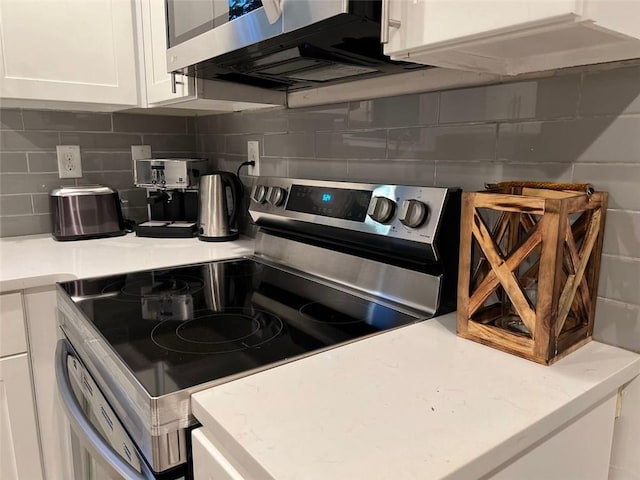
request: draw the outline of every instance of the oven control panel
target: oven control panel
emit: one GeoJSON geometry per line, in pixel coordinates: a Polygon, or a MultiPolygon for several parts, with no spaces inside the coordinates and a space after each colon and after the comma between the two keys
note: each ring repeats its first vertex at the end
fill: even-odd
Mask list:
{"type": "Polygon", "coordinates": [[[325,181],[271,177],[259,177],[255,181],[251,191],[251,202],[249,210],[254,221],[258,224],[265,219],[283,223],[294,220],[374,234],[432,244],[447,197],[451,193],[459,190],[446,188],[325,181]]]}

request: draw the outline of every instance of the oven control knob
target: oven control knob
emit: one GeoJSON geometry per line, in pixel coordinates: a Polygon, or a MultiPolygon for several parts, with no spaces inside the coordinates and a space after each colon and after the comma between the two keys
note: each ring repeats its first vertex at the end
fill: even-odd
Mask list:
{"type": "Polygon", "coordinates": [[[373,197],[372,201],[369,207],[368,214],[373,220],[379,223],[388,223],[393,218],[396,209],[396,205],[394,201],[385,197],[373,197]]]}
{"type": "Polygon", "coordinates": [[[420,201],[413,199],[405,200],[402,205],[399,216],[401,223],[410,228],[418,228],[424,223],[428,215],[429,210],[426,204],[420,201]]]}
{"type": "Polygon", "coordinates": [[[285,189],[280,187],[270,187],[268,193],[267,197],[267,201],[271,204],[275,206],[281,206],[284,202],[286,198],[286,193],[287,193],[285,189]]]}
{"type": "Polygon", "coordinates": [[[260,204],[264,204],[266,202],[267,198],[267,194],[268,190],[266,186],[262,185],[256,185],[253,192],[252,197],[254,201],[260,204]]]}

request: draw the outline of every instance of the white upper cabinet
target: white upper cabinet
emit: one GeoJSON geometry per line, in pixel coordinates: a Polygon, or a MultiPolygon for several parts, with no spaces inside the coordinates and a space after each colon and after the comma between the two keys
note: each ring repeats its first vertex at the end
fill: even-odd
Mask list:
{"type": "Polygon", "coordinates": [[[286,93],[273,91],[255,87],[219,81],[208,81],[178,74],[174,77],[168,73],[166,58],[167,42],[165,4],[165,0],[137,0],[139,20],[138,24],[142,30],[143,62],[143,71],[141,75],[146,93],[146,107],[164,107],[205,110],[211,113],[267,108],[286,104],[286,93]]]}
{"type": "Polygon", "coordinates": [[[139,104],[133,2],[123,0],[72,0],[60,1],[0,0],[0,96],[5,106],[12,104],[28,107],[84,106],[88,109],[115,109],[135,106],[139,104]]]}
{"type": "Polygon", "coordinates": [[[167,41],[164,0],[140,0],[138,5],[143,38],[144,72],[147,105],[150,106],[166,104],[195,97],[195,79],[180,75],[174,80],[167,71],[166,57],[167,41]]]}
{"type": "Polygon", "coordinates": [[[384,49],[385,53],[395,59],[458,69],[509,75],[640,57],[640,0],[506,0],[500,1],[476,0],[382,0],[388,2],[389,40],[384,49]]]}

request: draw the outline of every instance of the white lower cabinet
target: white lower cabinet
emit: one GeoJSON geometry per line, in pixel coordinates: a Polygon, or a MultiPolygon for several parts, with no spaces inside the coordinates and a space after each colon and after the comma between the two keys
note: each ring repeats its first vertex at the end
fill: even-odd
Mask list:
{"type": "Polygon", "coordinates": [[[238,472],[221,451],[214,444],[208,437],[204,427],[192,431],[192,453],[194,476],[194,480],[241,480],[246,478],[238,472]]]}
{"type": "MultiPolygon", "coordinates": [[[[489,462],[494,464],[492,473],[480,477],[487,480],[605,480],[608,475],[616,411],[617,396],[613,394],[603,401],[587,410],[566,425],[558,425],[557,429],[545,437],[533,446],[520,452],[512,458],[505,458],[499,449],[490,453],[491,458],[485,459],[485,464],[489,462]]],[[[251,470],[235,462],[222,445],[204,426],[192,432],[194,480],[237,480],[255,478],[271,478],[264,472],[258,473],[257,461],[251,470]]],[[[455,478],[478,478],[470,469],[455,478]]],[[[506,441],[527,443],[526,434],[521,438],[513,438],[506,441]]],[[[274,457],[282,454],[274,451],[274,457]]],[[[297,464],[298,469],[305,467],[297,464]]],[[[545,419],[546,423],[554,420],[545,419]]],[[[464,437],[464,430],[459,433],[464,437]]]]}
{"type": "Polygon", "coordinates": [[[43,478],[42,468],[35,409],[25,331],[25,319],[22,292],[15,292],[0,295],[0,480],[38,480],[43,478]]]}
{"type": "Polygon", "coordinates": [[[27,353],[16,355],[0,359],[0,477],[4,480],[39,480],[43,478],[31,383],[27,353]]]}
{"type": "Polygon", "coordinates": [[[24,290],[25,309],[33,379],[44,470],[47,480],[74,479],[71,443],[70,427],[57,393],[54,359],[57,341],[62,335],[58,325],[56,314],[56,288],[52,286],[24,290]]]}

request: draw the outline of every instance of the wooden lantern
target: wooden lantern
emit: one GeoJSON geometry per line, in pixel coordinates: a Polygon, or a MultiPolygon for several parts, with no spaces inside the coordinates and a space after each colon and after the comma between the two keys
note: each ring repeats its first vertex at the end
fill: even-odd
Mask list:
{"type": "Polygon", "coordinates": [[[592,337],[608,193],[560,190],[565,185],[545,184],[543,188],[531,188],[528,183],[506,182],[487,192],[464,193],[462,202],[457,324],[458,335],[543,364],[550,364],[590,341],[592,337]]]}

